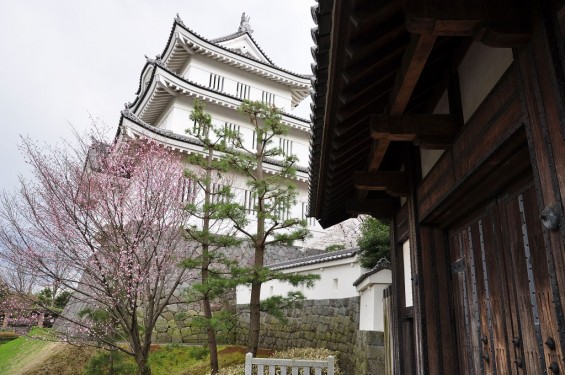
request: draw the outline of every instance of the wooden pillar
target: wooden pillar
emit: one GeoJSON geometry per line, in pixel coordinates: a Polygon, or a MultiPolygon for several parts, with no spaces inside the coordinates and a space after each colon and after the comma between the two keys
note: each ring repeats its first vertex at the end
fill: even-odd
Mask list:
{"type": "Polygon", "coordinates": [[[444,230],[427,226],[420,226],[422,270],[420,279],[422,293],[421,300],[425,311],[426,341],[426,355],[428,366],[427,373],[432,374],[459,374],[457,345],[455,333],[456,331],[451,298],[452,293],[448,245],[444,230]]]}
{"type": "Polygon", "coordinates": [[[426,341],[426,332],[427,328],[425,324],[426,317],[426,313],[423,302],[423,286],[421,280],[423,275],[422,268],[422,256],[420,240],[420,231],[418,209],[417,190],[417,186],[421,179],[421,169],[419,148],[410,144],[406,144],[405,157],[405,168],[408,172],[409,178],[410,193],[407,200],[408,216],[408,236],[410,243],[410,256],[412,277],[413,297],[413,332],[415,363],[415,374],[421,375],[427,374],[426,341]]]}
{"type": "Polygon", "coordinates": [[[418,216],[416,190],[416,186],[420,179],[420,166],[419,153],[416,147],[410,144],[405,144],[405,163],[404,168],[408,175],[408,186],[410,192],[403,207],[398,211],[394,219],[393,245],[392,249],[393,275],[393,307],[396,319],[394,336],[395,340],[395,374],[427,374],[425,313],[422,303],[421,279],[422,267],[420,248],[418,216]],[[403,243],[409,240],[410,265],[411,275],[404,275],[405,266],[403,256],[403,243]],[[405,281],[411,283],[413,302],[412,306],[406,306],[405,281]]]}
{"type": "MultiPolygon", "coordinates": [[[[407,210],[405,205],[395,215],[391,227],[391,260],[393,272],[393,280],[391,286],[392,292],[392,313],[393,319],[392,323],[393,331],[393,351],[394,373],[396,375],[410,374],[410,369],[405,368],[412,366],[413,357],[406,358],[406,352],[405,347],[410,346],[410,342],[401,339],[403,331],[403,324],[406,312],[404,301],[404,280],[403,269],[402,242],[408,239],[407,216],[407,210]]],[[[412,351],[410,347],[408,351],[412,351]]]]}
{"type": "Polygon", "coordinates": [[[553,209],[560,218],[560,225],[555,228],[544,230],[549,275],[551,282],[554,311],[560,334],[561,351],[565,352],[565,323],[563,307],[565,299],[565,224],[563,203],[565,196],[565,110],[564,106],[565,86],[564,36],[560,32],[556,11],[547,0],[531,1],[533,35],[530,43],[526,46],[514,50],[515,58],[518,62],[523,93],[523,100],[527,108],[528,116],[526,128],[541,216],[553,209]]]}

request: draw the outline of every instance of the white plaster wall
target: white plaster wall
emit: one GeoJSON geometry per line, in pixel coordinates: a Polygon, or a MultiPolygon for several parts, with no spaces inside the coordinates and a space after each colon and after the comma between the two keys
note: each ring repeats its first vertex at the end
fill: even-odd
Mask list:
{"type": "Polygon", "coordinates": [[[358,285],[357,289],[360,295],[360,330],[377,331],[384,331],[384,316],[383,295],[384,291],[392,281],[392,272],[386,268],[377,273],[368,277],[361,285],[358,285]]]}
{"type": "MultiPolygon", "coordinates": [[[[178,97],[171,101],[161,117],[156,121],[157,127],[170,130],[177,134],[186,135],[186,128],[192,128],[193,123],[190,119],[190,114],[193,109],[193,99],[185,97],[178,97]]],[[[205,111],[211,115],[213,123],[220,124],[227,122],[238,125],[244,140],[244,145],[249,148],[252,146],[253,130],[251,126],[244,116],[237,112],[220,106],[206,103],[205,111]]],[[[305,131],[290,128],[288,134],[282,137],[292,142],[292,153],[298,157],[298,165],[304,167],[308,166],[309,160],[309,133],[305,131]]],[[[279,146],[279,137],[274,137],[273,146],[279,146]]]]}
{"type": "MultiPolygon", "coordinates": [[[[444,150],[436,150],[424,149],[420,148],[420,156],[422,175],[423,179],[429,172],[437,162],[444,152],[444,150]]],[[[449,107],[447,91],[445,91],[435,108],[433,112],[435,114],[449,114],[449,107]]]]}
{"type": "MultiPolygon", "coordinates": [[[[275,295],[286,295],[291,291],[301,291],[308,300],[336,299],[356,297],[358,293],[353,283],[361,274],[367,270],[360,267],[357,257],[350,258],[317,264],[310,266],[304,266],[281,271],[285,273],[310,274],[316,274],[320,276],[320,280],[316,281],[313,288],[298,287],[294,287],[288,283],[275,280],[267,282],[262,285],[261,294],[262,300],[275,295]]],[[[248,304],[250,299],[250,286],[245,285],[237,287],[236,298],[238,304],[248,304]]]]}
{"type": "MultiPolygon", "coordinates": [[[[512,50],[508,48],[494,48],[488,47],[480,43],[474,43],[469,49],[458,69],[459,78],[464,119],[465,123],[470,118],[504,73],[513,61],[512,50]]],[[[425,177],[443,154],[443,150],[428,150],[420,149],[422,176],[425,177]]],[[[449,114],[448,96],[446,91],[438,103],[433,113],[438,114],[449,114]]]]}
{"type": "MultiPolygon", "coordinates": [[[[192,128],[193,124],[189,117],[193,107],[193,100],[185,97],[174,98],[166,109],[161,117],[157,122],[157,127],[170,130],[177,134],[186,135],[185,129],[192,128]]],[[[246,147],[251,148],[251,141],[253,133],[251,126],[247,123],[242,115],[235,111],[216,105],[207,104],[205,109],[212,117],[213,124],[221,124],[228,122],[236,124],[240,126],[240,131],[244,138],[246,147]]],[[[308,224],[313,237],[319,237],[323,234],[323,230],[316,220],[306,218],[308,195],[308,184],[304,181],[295,181],[298,190],[297,203],[290,211],[290,216],[303,219],[307,219],[308,224]]],[[[231,185],[235,188],[236,199],[243,201],[244,191],[248,189],[243,178],[237,175],[230,176],[231,185]]],[[[290,129],[295,131],[288,133],[293,137],[291,138],[298,146],[300,141],[299,136],[307,139],[308,133],[294,129],[290,129]]],[[[308,152],[302,152],[303,156],[299,158],[298,166],[308,166],[308,152]]],[[[303,242],[297,242],[296,245],[301,246],[303,242]]],[[[300,150],[297,146],[293,151],[300,150]]]]}
{"type": "Polygon", "coordinates": [[[494,48],[488,47],[480,43],[473,43],[460,65],[458,69],[460,84],[464,121],[467,122],[477,108],[492,89],[513,61],[512,50],[509,48],[494,48]]]}
{"type": "Polygon", "coordinates": [[[225,78],[224,83],[224,92],[234,95],[236,94],[236,83],[239,82],[248,85],[253,88],[252,93],[251,100],[261,100],[261,92],[266,91],[276,96],[275,103],[276,106],[282,108],[286,111],[290,111],[291,95],[290,89],[284,85],[228,65],[201,55],[193,55],[183,75],[186,79],[208,87],[209,79],[209,73],[215,73],[225,78]]]}

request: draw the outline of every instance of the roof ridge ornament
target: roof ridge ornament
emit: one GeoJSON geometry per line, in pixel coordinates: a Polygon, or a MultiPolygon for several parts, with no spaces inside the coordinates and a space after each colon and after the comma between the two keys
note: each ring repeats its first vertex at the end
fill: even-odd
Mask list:
{"type": "Polygon", "coordinates": [[[156,55],[155,59],[151,59],[146,54],[145,56],[147,63],[154,65],[158,65],[159,66],[164,67],[164,64],[162,60],[161,55],[156,55]]]}
{"type": "Polygon", "coordinates": [[[376,264],[373,268],[373,270],[380,269],[384,268],[391,269],[391,262],[387,259],[385,258],[381,258],[376,264]]]}
{"type": "Polygon", "coordinates": [[[175,18],[174,21],[182,26],[186,27],[185,26],[185,25],[180,16],[179,13],[177,13],[175,18]]]}
{"type": "Polygon", "coordinates": [[[249,22],[250,20],[250,16],[246,16],[246,14],[247,13],[243,12],[241,18],[240,25],[238,31],[241,32],[246,32],[250,34],[254,33],[253,32],[253,30],[251,27],[249,22]]]}
{"type": "Polygon", "coordinates": [[[124,103],[124,108],[121,112],[123,116],[129,117],[132,113],[130,108],[132,104],[131,102],[128,102],[124,103]]]}

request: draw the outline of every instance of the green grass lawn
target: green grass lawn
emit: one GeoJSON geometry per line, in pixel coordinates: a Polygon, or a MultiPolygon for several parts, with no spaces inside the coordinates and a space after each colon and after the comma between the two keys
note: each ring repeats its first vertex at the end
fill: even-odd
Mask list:
{"type": "Polygon", "coordinates": [[[24,367],[25,363],[29,361],[34,355],[36,353],[40,352],[50,344],[42,341],[33,340],[21,337],[11,341],[3,343],[0,347],[0,374],[14,374],[18,373],[19,369],[24,367]]]}
{"type": "MultiPolygon", "coordinates": [[[[206,375],[210,372],[208,351],[204,348],[200,346],[163,345],[161,346],[154,346],[150,354],[149,362],[153,375],[206,375]]],[[[225,367],[238,364],[244,365],[246,348],[231,346],[221,346],[219,349],[219,357],[220,367],[225,367]]],[[[110,359],[110,353],[103,351],[98,351],[94,357],[95,359],[88,364],[85,375],[96,375],[106,373],[110,359]],[[92,366],[95,361],[97,366],[92,366]]],[[[118,366],[121,370],[117,373],[125,375],[135,374],[136,367],[133,358],[120,352],[113,353],[114,371],[118,366]]]]}
{"type": "MultiPolygon", "coordinates": [[[[90,369],[90,374],[102,375],[106,374],[110,358],[107,351],[97,350],[91,348],[77,347],[62,343],[36,340],[25,337],[21,337],[0,345],[0,375],[78,375],[89,374],[85,369],[90,369]]],[[[149,360],[153,375],[204,375],[209,373],[209,357],[206,349],[200,346],[162,345],[153,345],[149,360]]],[[[221,367],[237,364],[243,364],[246,350],[242,347],[228,346],[221,346],[220,351],[220,363],[221,367]]],[[[127,375],[136,373],[135,363],[132,357],[118,351],[112,359],[115,371],[118,367],[122,370],[118,374],[127,375]]]]}

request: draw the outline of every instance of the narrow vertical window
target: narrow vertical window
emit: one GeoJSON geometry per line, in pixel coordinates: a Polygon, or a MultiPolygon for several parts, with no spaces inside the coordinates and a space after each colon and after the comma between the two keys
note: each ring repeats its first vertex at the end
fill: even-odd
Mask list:
{"type": "Polygon", "coordinates": [[[281,138],[279,140],[279,146],[285,155],[287,156],[292,154],[293,144],[293,142],[287,139],[281,138]]]}
{"type": "Polygon", "coordinates": [[[250,86],[247,85],[242,83],[238,82],[236,88],[236,96],[242,99],[249,99],[250,90],[250,86]]]}
{"type": "Polygon", "coordinates": [[[235,137],[239,136],[240,130],[240,126],[229,122],[225,122],[224,127],[224,131],[227,133],[231,133],[229,137],[226,137],[230,140],[234,139],[235,137]]]}
{"type": "Polygon", "coordinates": [[[255,210],[256,202],[256,194],[251,191],[247,190],[244,190],[244,205],[246,210],[250,212],[255,210]]]}
{"type": "Polygon", "coordinates": [[[223,91],[224,87],[224,77],[221,76],[213,73],[210,73],[209,80],[209,88],[213,89],[217,91],[223,91]]]}
{"type": "Polygon", "coordinates": [[[336,291],[337,291],[339,286],[338,283],[338,278],[334,278],[333,281],[333,290],[336,291]]]}
{"type": "Polygon", "coordinates": [[[402,249],[403,257],[404,283],[405,299],[405,307],[409,307],[413,306],[413,300],[412,277],[411,267],[410,244],[408,240],[403,243],[402,249]]]}
{"type": "Polygon", "coordinates": [[[265,91],[263,91],[262,94],[262,102],[267,104],[274,105],[275,103],[275,95],[272,93],[265,91]]]}

